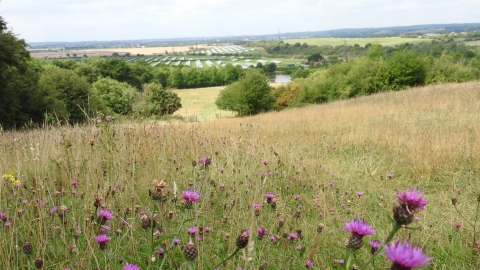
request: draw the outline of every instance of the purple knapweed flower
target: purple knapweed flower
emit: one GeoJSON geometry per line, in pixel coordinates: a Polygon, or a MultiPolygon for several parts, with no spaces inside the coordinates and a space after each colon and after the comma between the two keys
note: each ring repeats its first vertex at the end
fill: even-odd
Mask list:
{"type": "Polygon", "coordinates": [[[407,225],[411,223],[415,218],[415,213],[419,211],[424,209],[427,204],[427,200],[423,198],[421,193],[415,188],[411,191],[407,189],[405,192],[399,191],[397,193],[397,200],[396,205],[393,210],[394,214],[394,219],[398,225],[407,225]]]}
{"type": "Polygon", "coordinates": [[[207,226],[204,228],[204,232],[207,234],[212,230],[211,227],[207,226]]]}
{"type": "Polygon", "coordinates": [[[225,169],[223,168],[221,168],[219,169],[220,173],[224,173],[225,169]]]}
{"type": "Polygon", "coordinates": [[[77,180],[73,180],[71,183],[72,186],[75,187],[78,185],[78,181],[77,180]]]}
{"type": "Polygon", "coordinates": [[[262,164],[265,165],[267,165],[268,164],[267,160],[262,160],[262,164]]]}
{"type": "Polygon", "coordinates": [[[300,195],[298,194],[296,194],[294,198],[296,199],[294,200],[300,200],[300,195]]]}
{"type": "Polygon", "coordinates": [[[398,203],[402,205],[406,205],[410,211],[423,210],[424,208],[427,204],[427,200],[423,198],[423,194],[419,192],[415,187],[413,190],[409,191],[408,188],[405,192],[399,191],[397,193],[397,199],[398,203]]]}
{"type": "Polygon", "coordinates": [[[102,224],[104,224],[107,220],[111,220],[113,219],[113,215],[112,214],[109,210],[105,209],[100,209],[97,215],[97,221],[102,224]]]}
{"type": "Polygon", "coordinates": [[[271,199],[275,198],[275,195],[273,193],[269,192],[268,191],[265,195],[265,196],[267,199],[271,199]]]}
{"type": "Polygon", "coordinates": [[[200,165],[206,167],[204,168],[208,168],[209,165],[211,165],[211,159],[208,157],[202,157],[201,159],[200,157],[199,163],[200,165]]]}
{"type": "Polygon", "coordinates": [[[359,191],[357,191],[356,194],[359,198],[363,195],[363,192],[359,191]]]}
{"type": "Polygon", "coordinates": [[[194,227],[190,227],[192,228],[187,229],[187,232],[191,235],[193,235],[197,233],[198,232],[198,228],[194,227]]]}
{"type": "Polygon", "coordinates": [[[49,210],[49,214],[51,215],[57,212],[58,208],[59,207],[55,206],[53,207],[49,210]]]}
{"type": "Polygon", "coordinates": [[[130,263],[126,265],[121,269],[124,270],[141,270],[141,268],[135,264],[131,263],[130,263]]]}
{"type": "Polygon", "coordinates": [[[388,172],[387,176],[390,180],[391,179],[393,178],[393,174],[389,173],[388,172]]]}
{"type": "Polygon", "coordinates": [[[297,234],[293,233],[289,233],[291,234],[288,234],[288,238],[292,241],[298,238],[297,234]]]}
{"type": "Polygon", "coordinates": [[[344,227],[344,230],[351,232],[352,234],[347,243],[347,247],[351,250],[355,251],[361,248],[363,244],[363,237],[367,235],[372,235],[375,233],[374,232],[367,223],[363,220],[359,220],[355,217],[354,220],[350,222],[347,222],[344,227]]]}
{"type": "Polygon", "coordinates": [[[374,232],[367,223],[363,220],[359,220],[355,217],[354,220],[350,222],[347,222],[344,226],[344,230],[351,232],[353,234],[357,234],[363,236],[369,235],[373,235],[375,233],[374,232]]]}
{"type": "Polygon", "coordinates": [[[107,236],[108,235],[103,234],[99,234],[95,239],[96,243],[99,244],[103,243],[107,243],[112,239],[107,236]]]}
{"type": "Polygon", "coordinates": [[[306,260],[308,261],[305,261],[305,266],[308,270],[308,268],[312,268],[313,266],[313,262],[310,261],[310,260],[306,260]]]}
{"type": "Polygon", "coordinates": [[[191,204],[193,202],[198,202],[198,201],[200,197],[196,192],[190,189],[186,189],[188,190],[183,191],[182,195],[182,199],[186,201],[187,204],[191,204]]]}
{"type": "Polygon", "coordinates": [[[421,249],[407,242],[396,241],[398,242],[388,244],[384,247],[385,251],[385,255],[392,263],[392,269],[411,269],[417,267],[423,266],[427,266],[431,259],[426,256],[421,249]]]}
{"type": "Polygon", "coordinates": [[[378,240],[372,240],[368,242],[368,243],[371,248],[371,253],[374,254],[377,252],[378,248],[380,245],[380,244],[378,240]]]}

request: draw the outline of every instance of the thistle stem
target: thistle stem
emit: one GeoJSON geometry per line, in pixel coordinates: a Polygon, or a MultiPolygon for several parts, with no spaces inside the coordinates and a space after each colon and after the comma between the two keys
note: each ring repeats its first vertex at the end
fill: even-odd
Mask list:
{"type": "MultiPolygon", "coordinates": [[[[403,226],[397,223],[393,226],[392,230],[387,237],[384,243],[385,244],[386,244],[392,240],[394,236],[402,227],[403,226]]],[[[367,265],[369,265],[374,259],[383,249],[384,244],[378,247],[377,253],[376,251],[365,264],[360,267],[360,269],[365,269],[367,265]]]]}
{"type": "Polygon", "coordinates": [[[236,255],[236,252],[237,254],[239,250],[240,252],[240,248],[237,247],[235,251],[228,257],[218,264],[213,267],[212,269],[216,269],[215,268],[221,265],[230,259],[235,255],[236,255]]]}

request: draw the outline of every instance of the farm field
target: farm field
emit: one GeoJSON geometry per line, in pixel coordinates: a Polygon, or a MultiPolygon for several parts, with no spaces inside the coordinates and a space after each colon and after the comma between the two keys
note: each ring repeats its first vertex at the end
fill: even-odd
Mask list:
{"type": "Polygon", "coordinates": [[[470,46],[480,46],[480,40],[475,40],[477,41],[468,41],[464,42],[465,45],[470,46]]]}
{"type": "MultiPolygon", "coordinates": [[[[405,43],[413,43],[428,42],[432,39],[422,38],[412,38],[390,37],[382,37],[378,38],[347,38],[347,44],[350,46],[357,44],[363,47],[364,46],[369,43],[373,44],[378,43],[384,46],[392,46],[399,45],[405,43]]],[[[294,44],[298,42],[302,44],[306,43],[310,45],[316,45],[320,46],[324,45],[331,46],[343,46],[346,38],[307,38],[305,39],[290,39],[284,40],[284,43],[294,44]]]]}
{"type": "Polygon", "coordinates": [[[234,116],[232,112],[227,111],[219,110],[214,103],[220,92],[225,87],[221,86],[219,87],[199,88],[195,89],[191,89],[173,90],[181,99],[182,103],[182,108],[173,114],[185,117],[191,116],[196,118],[196,120],[202,122],[215,120],[219,118],[232,117],[234,116]]]}
{"type": "MultiPolygon", "coordinates": [[[[260,269],[303,269],[311,263],[314,269],[343,269],[346,264],[354,264],[363,269],[388,269],[392,263],[381,255],[373,257],[368,240],[384,241],[395,227],[394,240],[408,239],[432,259],[427,269],[480,269],[480,259],[477,254],[480,169],[480,82],[459,84],[445,84],[369,96],[248,117],[193,123],[149,121],[122,121],[101,116],[90,124],[73,127],[49,127],[33,130],[0,133],[0,168],[2,175],[0,190],[0,221],[2,236],[0,243],[0,261],[5,269],[33,269],[40,259],[45,269],[120,269],[128,263],[135,263],[145,269],[260,269]],[[392,204],[399,212],[406,207],[397,196],[415,188],[421,193],[407,196],[426,198],[402,214],[413,223],[402,227],[392,225],[392,204]],[[355,247],[355,257],[344,245],[354,234],[344,228],[356,218],[367,223],[368,233],[355,247]]],[[[395,220],[406,221],[396,215],[395,220]]]]}

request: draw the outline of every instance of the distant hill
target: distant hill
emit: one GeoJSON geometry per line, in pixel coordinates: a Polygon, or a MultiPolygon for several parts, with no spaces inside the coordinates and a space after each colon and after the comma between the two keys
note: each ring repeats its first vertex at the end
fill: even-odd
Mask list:
{"type": "Polygon", "coordinates": [[[198,43],[217,43],[232,42],[244,40],[256,40],[277,39],[279,38],[286,39],[312,37],[339,37],[346,38],[384,36],[398,36],[404,34],[421,34],[438,33],[467,32],[480,30],[480,23],[465,23],[461,24],[437,24],[387,27],[371,28],[356,28],[336,29],[321,31],[281,33],[260,35],[226,36],[218,37],[193,37],[177,38],[155,39],[133,40],[101,41],[56,42],[29,43],[30,47],[34,49],[55,48],[63,47],[69,49],[105,48],[118,47],[132,47],[145,46],[147,47],[177,45],[190,45],[198,43]]]}

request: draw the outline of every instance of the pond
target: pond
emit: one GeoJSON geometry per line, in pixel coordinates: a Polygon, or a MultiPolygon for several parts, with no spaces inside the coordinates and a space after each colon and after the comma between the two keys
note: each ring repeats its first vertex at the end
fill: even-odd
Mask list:
{"type": "Polygon", "coordinates": [[[282,74],[270,74],[272,75],[267,75],[268,79],[270,83],[287,83],[291,81],[291,77],[290,75],[282,74]]]}

